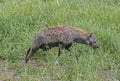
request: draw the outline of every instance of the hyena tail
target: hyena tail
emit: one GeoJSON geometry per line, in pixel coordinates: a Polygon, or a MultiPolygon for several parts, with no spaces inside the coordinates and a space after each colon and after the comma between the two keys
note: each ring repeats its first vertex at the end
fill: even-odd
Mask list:
{"type": "Polygon", "coordinates": [[[29,59],[29,56],[28,56],[30,52],[30,48],[29,48],[26,55],[25,59],[25,63],[27,63],[29,59]]]}
{"type": "Polygon", "coordinates": [[[30,47],[27,52],[25,59],[25,63],[27,63],[29,59],[39,48],[34,48],[34,49],[30,47]]]}
{"type": "Polygon", "coordinates": [[[30,57],[40,48],[43,43],[42,44],[43,38],[42,36],[35,36],[35,37],[32,42],[32,43],[27,52],[25,59],[25,63],[27,63],[30,57]]]}

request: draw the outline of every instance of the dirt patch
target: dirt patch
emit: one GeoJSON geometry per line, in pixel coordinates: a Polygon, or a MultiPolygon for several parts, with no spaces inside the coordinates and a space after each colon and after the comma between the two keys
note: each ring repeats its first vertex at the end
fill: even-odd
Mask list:
{"type": "Polygon", "coordinates": [[[40,64],[40,62],[35,60],[31,60],[30,62],[29,60],[30,64],[32,64],[34,68],[39,69],[37,68],[42,68],[43,66],[44,65],[40,64]]]}
{"type": "Polygon", "coordinates": [[[4,61],[4,59],[0,58],[0,63],[1,65],[4,61]]]}
{"type": "Polygon", "coordinates": [[[51,73],[50,76],[51,77],[51,81],[58,81],[58,77],[53,73],[51,73]]]}
{"type": "MultiPolygon", "coordinates": [[[[21,76],[21,74],[16,74],[16,67],[12,67],[6,70],[3,70],[3,68],[0,68],[0,81],[8,81],[6,80],[14,81],[18,81],[21,76]]],[[[33,67],[39,69],[37,68],[41,69],[39,68],[43,66],[41,65],[40,64],[38,61],[34,60],[30,60],[29,62],[33,67]]],[[[23,60],[21,60],[17,63],[24,67],[26,66],[25,61],[23,60]]],[[[0,64],[4,64],[4,61],[1,57],[0,60],[0,64]]]]}
{"type": "MultiPolygon", "coordinates": [[[[0,81],[4,81],[8,80],[13,81],[17,81],[21,78],[21,74],[16,74],[16,67],[11,67],[13,68],[10,68],[6,71],[4,71],[1,67],[0,70],[0,81]]],[[[108,79],[111,73],[111,70],[107,69],[103,70],[98,70],[103,72],[103,76],[102,81],[108,81],[108,79]]],[[[30,59],[29,64],[31,64],[34,68],[38,69],[43,68],[43,64],[42,66],[39,61],[35,60],[31,60],[30,59]]],[[[51,80],[52,81],[58,81],[59,79],[59,77],[58,76],[54,74],[54,72],[50,74],[51,80]]],[[[58,66],[57,68],[61,73],[62,74],[63,72],[63,76],[65,71],[64,68],[62,66],[58,66]]],[[[24,67],[28,64],[28,63],[26,64],[24,60],[21,60],[17,63],[24,67]]],[[[4,62],[4,60],[0,58],[0,64],[3,64],[4,62]]]]}
{"type": "Polygon", "coordinates": [[[23,66],[27,66],[25,65],[30,64],[35,68],[38,69],[43,67],[43,65],[41,65],[39,61],[33,60],[29,60],[29,63],[25,63],[25,62],[26,61],[22,60],[18,62],[20,63],[19,64],[23,66]]]}
{"type": "Polygon", "coordinates": [[[108,78],[111,72],[111,70],[107,69],[105,69],[103,73],[103,80],[101,81],[108,81],[108,78]]]}
{"type": "Polygon", "coordinates": [[[10,68],[8,72],[11,76],[11,80],[13,81],[17,81],[20,77],[20,75],[17,75],[15,74],[16,68],[10,68]]]}
{"type": "Polygon", "coordinates": [[[1,72],[0,76],[0,78],[1,76],[0,81],[4,81],[8,80],[13,81],[17,81],[19,80],[17,79],[21,77],[19,75],[15,75],[16,68],[11,68],[6,71],[5,71],[1,69],[0,70],[0,74],[1,72]]]}
{"type": "MultiPolygon", "coordinates": [[[[59,77],[53,72],[55,71],[51,72],[50,77],[51,77],[51,81],[59,81],[59,77]]],[[[59,70],[61,73],[61,75],[64,75],[65,71],[65,70],[62,66],[58,66],[57,68],[56,66],[57,70],[59,70]]]]}
{"type": "MultiPolygon", "coordinates": [[[[0,66],[0,81],[4,81],[1,77],[1,76],[3,72],[2,68],[0,66]]],[[[4,63],[4,61],[0,56],[0,65],[4,63]]]]}

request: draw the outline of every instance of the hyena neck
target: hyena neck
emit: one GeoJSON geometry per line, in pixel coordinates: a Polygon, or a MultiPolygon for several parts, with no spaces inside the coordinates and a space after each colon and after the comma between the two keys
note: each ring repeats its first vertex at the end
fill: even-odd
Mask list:
{"type": "Polygon", "coordinates": [[[73,42],[80,43],[87,44],[86,39],[87,41],[87,37],[89,33],[89,32],[86,31],[78,28],[73,27],[69,27],[70,31],[72,31],[73,35],[72,33],[73,42]]]}
{"type": "Polygon", "coordinates": [[[77,43],[79,43],[88,44],[86,42],[87,36],[82,33],[78,32],[75,32],[74,34],[73,41],[77,43]]]}
{"type": "Polygon", "coordinates": [[[75,27],[69,26],[64,27],[68,29],[67,30],[71,33],[69,34],[73,34],[72,35],[73,42],[80,43],[87,44],[86,39],[87,41],[87,37],[89,33],[89,32],[86,31],[75,27]]]}

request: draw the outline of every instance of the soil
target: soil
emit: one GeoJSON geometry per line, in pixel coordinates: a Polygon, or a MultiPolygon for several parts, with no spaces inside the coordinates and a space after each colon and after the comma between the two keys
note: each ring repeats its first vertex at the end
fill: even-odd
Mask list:
{"type": "Polygon", "coordinates": [[[2,64],[4,60],[1,58],[0,59],[0,64],[2,64]]]}
{"type": "MultiPolygon", "coordinates": [[[[16,71],[15,73],[16,69],[15,67],[7,69],[8,70],[2,70],[4,69],[0,67],[0,81],[4,81],[8,80],[13,81],[18,81],[21,76],[21,75],[16,74],[16,71]],[[6,78],[7,77],[9,78],[6,78]]],[[[29,63],[33,65],[31,66],[35,66],[33,67],[37,69],[42,67],[43,66],[39,64],[41,63],[39,63],[35,60],[30,60],[29,63]]],[[[26,65],[24,60],[20,60],[18,63],[22,66],[24,67],[26,65]]],[[[1,58],[0,59],[0,65],[2,65],[3,64],[4,66],[4,62],[5,60],[1,58]]]]}
{"type": "MultiPolygon", "coordinates": [[[[15,74],[16,68],[9,68],[9,70],[5,71],[3,69],[2,70],[0,66],[0,81],[6,81],[6,77],[4,76],[10,77],[11,81],[18,81],[18,80],[21,76],[22,75],[17,75],[15,74]]],[[[103,72],[103,76],[104,74],[102,81],[108,81],[108,78],[111,72],[111,70],[107,69],[106,68],[103,72]]],[[[40,63],[34,60],[30,60],[32,61],[29,61],[34,67],[35,68],[37,69],[42,67],[44,66],[40,65],[40,63]]],[[[57,79],[56,76],[53,74],[51,74],[51,81],[57,81],[58,77],[57,79]]],[[[25,60],[21,60],[20,62],[19,60],[19,64],[22,64],[20,65],[25,66],[26,65],[24,61],[25,60]]],[[[0,58],[0,65],[4,63],[4,60],[0,58]]]]}
{"type": "Polygon", "coordinates": [[[108,78],[111,72],[111,70],[107,69],[105,69],[103,73],[104,77],[103,75],[103,80],[101,81],[108,81],[108,78]]]}

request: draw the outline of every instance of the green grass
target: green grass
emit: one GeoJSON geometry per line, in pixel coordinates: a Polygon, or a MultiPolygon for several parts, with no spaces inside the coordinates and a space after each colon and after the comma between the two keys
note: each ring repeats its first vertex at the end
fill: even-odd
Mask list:
{"type": "Polygon", "coordinates": [[[118,0],[45,0],[0,0],[0,81],[4,80],[7,81],[101,81],[104,79],[106,79],[106,81],[119,81],[120,79],[120,1],[118,0]],[[39,31],[45,28],[58,25],[62,25],[60,24],[67,24],[84,29],[90,32],[93,32],[96,37],[97,41],[99,45],[99,49],[98,50],[94,50],[90,47],[82,44],[74,44],[72,47],[73,54],[70,57],[70,52],[64,50],[63,54],[58,58],[57,57],[57,48],[50,49],[47,53],[47,57],[46,55],[47,63],[42,56],[43,51],[39,50],[30,60],[28,64],[24,65],[24,60],[26,53],[27,50],[31,43],[33,36],[39,31]],[[79,60],[77,64],[74,54],[76,54],[79,56],[79,60]],[[106,74],[107,78],[104,78],[107,71],[111,71],[106,74]]]}

